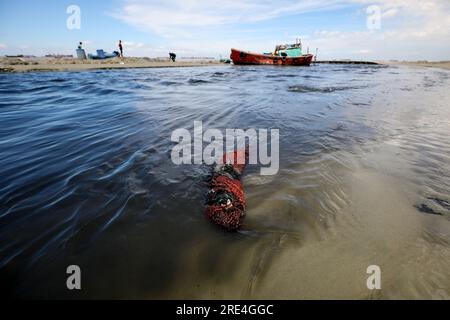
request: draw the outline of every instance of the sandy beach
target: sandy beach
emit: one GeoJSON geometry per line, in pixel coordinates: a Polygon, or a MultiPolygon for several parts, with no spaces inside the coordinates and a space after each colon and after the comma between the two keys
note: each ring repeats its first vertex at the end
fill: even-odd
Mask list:
{"type": "Polygon", "coordinates": [[[142,58],[130,57],[123,60],[116,58],[104,60],[80,60],[73,58],[37,58],[17,57],[12,58],[6,57],[0,57],[0,72],[22,72],[45,71],[79,71],[101,69],[117,69],[140,68],[182,67],[190,67],[207,66],[220,64],[220,62],[215,60],[184,60],[173,62],[168,59],[154,58],[142,58]]]}
{"type": "MultiPolygon", "coordinates": [[[[141,68],[187,67],[192,67],[218,65],[222,63],[217,60],[181,60],[174,63],[168,59],[160,58],[144,58],[130,57],[123,60],[116,58],[104,60],[79,60],[75,58],[51,58],[29,57],[0,57],[0,72],[24,72],[47,71],[78,71],[102,69],[118,69],[141,68]]],[[[440,61],[436,62],[422,61],[399,61],[392,60],[388,61],[377,61],[377,63],[388,65],[393,65],[419,67],[430,67],[450,70],[450,61],[440,61]]]]}

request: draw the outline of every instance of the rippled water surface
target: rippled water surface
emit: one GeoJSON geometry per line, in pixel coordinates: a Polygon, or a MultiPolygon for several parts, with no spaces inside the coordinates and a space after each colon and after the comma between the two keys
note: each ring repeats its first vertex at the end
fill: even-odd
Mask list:
{"type": "Polygon", "coordinates": [[[3,295],[30,298],[370,298],[450,298],[450,72],[441,70],[370,66],[317,65],[309,68],[241,67],[232,66],[53,73],[0,74],[0,277],[3,295]],[[204,128],[278,128],[280,132],[280,172],[274,176],[260,176],[258,166],[249,166],[243,179],[248,205],[244,227],[237,233],[227,233],[210,224],[203,214],[207,179],[211,169],[208,165],[175,165],[170,161],[171,133],[178,128],[192,129],[194,120],[203,121],[204,128]],[[66,267],[72,264],[80,265],[82,272],[82,291],[76,292],[66,290],[66,267]],[[368,265],[379,265],[382,272],[382,290],[370,291],[366,286],[368,265]]]}

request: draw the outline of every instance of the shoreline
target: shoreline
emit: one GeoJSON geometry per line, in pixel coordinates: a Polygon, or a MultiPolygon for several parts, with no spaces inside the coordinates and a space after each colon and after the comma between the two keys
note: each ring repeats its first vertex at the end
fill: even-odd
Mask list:
{"type": "Polygon", "coordinates": [[[122,61],[119,57],[105,60],[80,60],[73,58],[65,58],[61,59],[55,58],[32,58],[22,57],[18,58],[4,57],[0,57],[0,73],[14,73],[37,72],[76,72],[80,71],[99,70],[128,69],[143,68],[160,68],[183,67],[192,67],[215,66],[224,64],[215,60],[200,60],[194,61],[190,60],[173,62],[168,60],[145,58],[126,58],[122,61]]]}
{"type": "MultiPolygon", "coordinates": [[[[217,60],[189,60],[173,62],[168,59],[154,58],[139,58],[131,57],[123,59],[115,58],[104,60],[79,60],[75,58],[49,58],[27,57],[0,57],[0,73],[48,72],[74,72],[94,70],[130,69],[143,68],[162,68],[185,67],[199,67],[224,65],[224,63],[217,60]]],[[[446,70],[450,70],[450,61],[428,62],[430,61],[398,61],[392,60],[390,61],[373,61],[374,64],[393,66],[404,66],[426,68],[438,68],[446,70]]],[[[349,60],[348,63],[356,63],[349,60]]]]}

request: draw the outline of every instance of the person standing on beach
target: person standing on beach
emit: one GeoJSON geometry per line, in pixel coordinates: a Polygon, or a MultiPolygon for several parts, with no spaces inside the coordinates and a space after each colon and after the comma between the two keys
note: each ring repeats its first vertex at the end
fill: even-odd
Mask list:
{"type": "Polygon", "coordinates": [[[122,42],[123,41],[119,40],[119,44],[118,47],[119,45],[120,56],[123,60],[123,47],[122,42]]]}

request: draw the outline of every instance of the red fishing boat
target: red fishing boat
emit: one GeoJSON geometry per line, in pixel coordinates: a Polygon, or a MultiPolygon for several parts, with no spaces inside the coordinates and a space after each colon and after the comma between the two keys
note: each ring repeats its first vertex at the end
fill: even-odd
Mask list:
{"type": "Polygon", "coordinates": [[[231,49],[231,59],[235,65],[279,65],[302,66],[309,66],[313,60],[314,55],[310,54],[302,54],[302,49],[301,42],[289,45],[280,45],[276,46],[275,51],[270,53],[264,53],[262,54],[249,52],[235,49],[231,49]]]}

